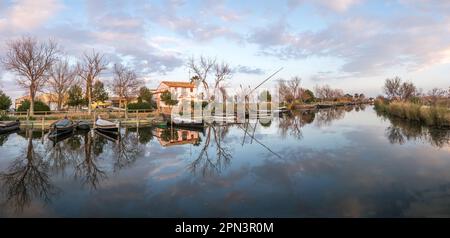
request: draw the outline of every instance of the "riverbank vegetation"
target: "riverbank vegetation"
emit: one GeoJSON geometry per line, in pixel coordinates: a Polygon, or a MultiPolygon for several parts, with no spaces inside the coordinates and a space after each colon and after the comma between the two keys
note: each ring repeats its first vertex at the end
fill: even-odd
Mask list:
{"type": "Polygon", "coordinates": [[[334,105],[357,104],[372,102],[373,98],[366,98],[363,93],[346,93],[341,89],[333,88],[328,85],[316,85],[313,90],[302,87],[301,82],[301,78],[296,76],[289,80],[284,80],[282,79],[278,81],[279,99],[281,104],[289,109],[298,109],[311,108],[321,104],[328,105],[334,105]]]}
{"type": "Polygon", "coordinates": [[[383,88],[386,95],[385,97],[381,96],[376,99],[374,105],[377,112],[387,115],[421,123],[428,126],[441,127],[450,127],[450,91],[435,88],[424,94],[411,82],[404,82],[398,77],[391,79],[387,79],[383,88]]]}

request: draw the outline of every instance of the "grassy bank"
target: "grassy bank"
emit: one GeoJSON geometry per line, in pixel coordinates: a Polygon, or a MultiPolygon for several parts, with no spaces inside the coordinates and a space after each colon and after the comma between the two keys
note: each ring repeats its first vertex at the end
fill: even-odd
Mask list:
{"type": "Polygon", "coordinates": [[[424,105],[407,102],[399,102],[397,101],[389,102],[381,100],[376,100],[374,106],[375,104],[375,109],[379,112],[407,120],[419,122],[424,124],[428,126],[443,127],[450,127],[450,112],[449,108],[445,107],[433,106],[424,106],[424,105]]]}

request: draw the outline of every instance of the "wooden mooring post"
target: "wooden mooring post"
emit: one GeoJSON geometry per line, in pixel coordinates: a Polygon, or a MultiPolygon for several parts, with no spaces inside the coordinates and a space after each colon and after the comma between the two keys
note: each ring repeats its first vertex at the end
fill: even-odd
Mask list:
{"type": "Polygon", "coordinates": [[[97,128],[96,127],[96,114],[94,110],[93,117],[93,129],[97,128]]]}

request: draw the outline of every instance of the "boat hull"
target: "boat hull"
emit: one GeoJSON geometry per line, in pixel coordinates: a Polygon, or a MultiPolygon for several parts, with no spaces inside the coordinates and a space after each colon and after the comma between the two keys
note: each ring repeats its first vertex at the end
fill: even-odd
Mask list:
{"type": "Polygon", "coordinates": [[[67,139],[73,136],[73,131],[69,131],[71,132],[61,133],[57,133],[53,132],[49,134],[48,139],[56,143],[67,139]]]}
{"type": "Polygon", "coordinates": [[[114,133],[119,134],[119,128],[117,124],[107,120],[101,119],[100,119],[95,122],[95,129],[98,131],[106,133],[114,133]]]}
{"type": "Polygon", "coordinates": [[[117,141],[119,138],[119,134],[117,130],[115,132],[106,130],[107,131],[103,130],[98,130],[100,129],[96,128],[95,133],[96,133],[101,136],[105,137],[105,138],[110,140],[113,141],[117,141]]]}
{"type": "Polygon", "coordinates": [[[109,128],[101,127],[96,127],[95,129],[98,131],[108,133],[118,133],[118,128],[116,127],[107,127],[109,128]]]}
{"type": "Polygon", "coordinates": [[[61,121],[56,122],[51,128],[48,138],[53,139],[51,138],[56,138],[60,137],[64,135],[71,134],[74,130],[74,124],[72,121],[68,121],[68,124],[63,126],[57,124],[63,121],[65,120],[61,120],[61,121]]]}
{"type": "Polygon", "coordinates": [[[83,121],[79,121],[77,124],[76,128],[78,129],[76,130],[90,130],[91,127],[90,126],[88,122],[83,121]]]}
{"type": "Polygon", "coordinates": [[[69,134],[73,133],[73,127],[69,128],[59,129],[53,129],[50,133],[48,137],[49,139],[61,137],[67,135],[71,135],[69,134]]]}
{"type": "Polygon", "coordinates": [[[6,133],[18,130],[20,127],[20,122],[11,122],[9,123],[0,125],[0,134],[6,133]]]}

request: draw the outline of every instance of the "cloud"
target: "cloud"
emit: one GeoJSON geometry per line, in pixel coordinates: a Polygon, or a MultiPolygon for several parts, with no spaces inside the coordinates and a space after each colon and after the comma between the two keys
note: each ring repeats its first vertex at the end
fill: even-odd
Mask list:
{"type": "Polygon", "coordinates": [[[317,0],[313,1],[307,0],[289,0],[287,4],[291,7],[295,7],[304,4],[311,4],[317,7],[324,9],[331,10],[337,12],[343,12],[347,10],[351,7],[363,1],[359,0],[317,0]]]}
{"type": "Polygon", "coordinates": [[[30,0],[17,0],[19,1],[14,1],[12,6],[10,7],[7,19],[8,23],[11,27],[20,29],[21,30],[28,30],[36,27],[47,21],[51,17],[61,9],[61,4],[55,0],[44,0],[40,1],[30,0]]]}
{"type": "Polygon", "coordinates": [[[252,68],[248,66],[238,65],[234,70],[234,72],[238,73],[247,74],[251,74],[260,75],[264,74],[264,70],[263,70],[260,68],[252,68]]]}
{"type": "MultiPolygon", "coordinates": [[[[203,19],[201,15],[187,16],[180,16],[179,13],[180,9],[185,3],[181,1],[169,1],[160,6],[152,5],[146,7],[145,11],[148,15],[152,22],[169,29],[179,34],[184,37],[192,40],[204,42],[219,38],[225,38],[231,40],[239,41],[243,38],[238,33],[232,30],[232,28],[213,23],[212,19],[210,18],[203,19]]],[[[214,16],[215,19],[217,17],[231,21],[239,18],[237,14],[233,15],[224,8],[218,7],[220,8],[214,7],[212,11],[221,13],[219,15],[214,16]]]]}
{"type": "Polygon", "coordinates": [[[335,21],[322,30],[316,31],[307,31],[295,32],[286,22],[277,22],[266,27],[254,30],[247,41],[259,45],[261,54],[274,56],[283,59],[304,59],[310,57],[331,57],[340,59],[344,62],[341,67],[341,72],[357,75],[368,75],[378,74],[392,67],[405,67],[411,70],[420,70],[438,64],[450,61],[449,51],[450,47],[450,22],[434,18],[430,16],[416,16],[396,17],[384,20],[358,16],[349,16],[335,21]]]}

